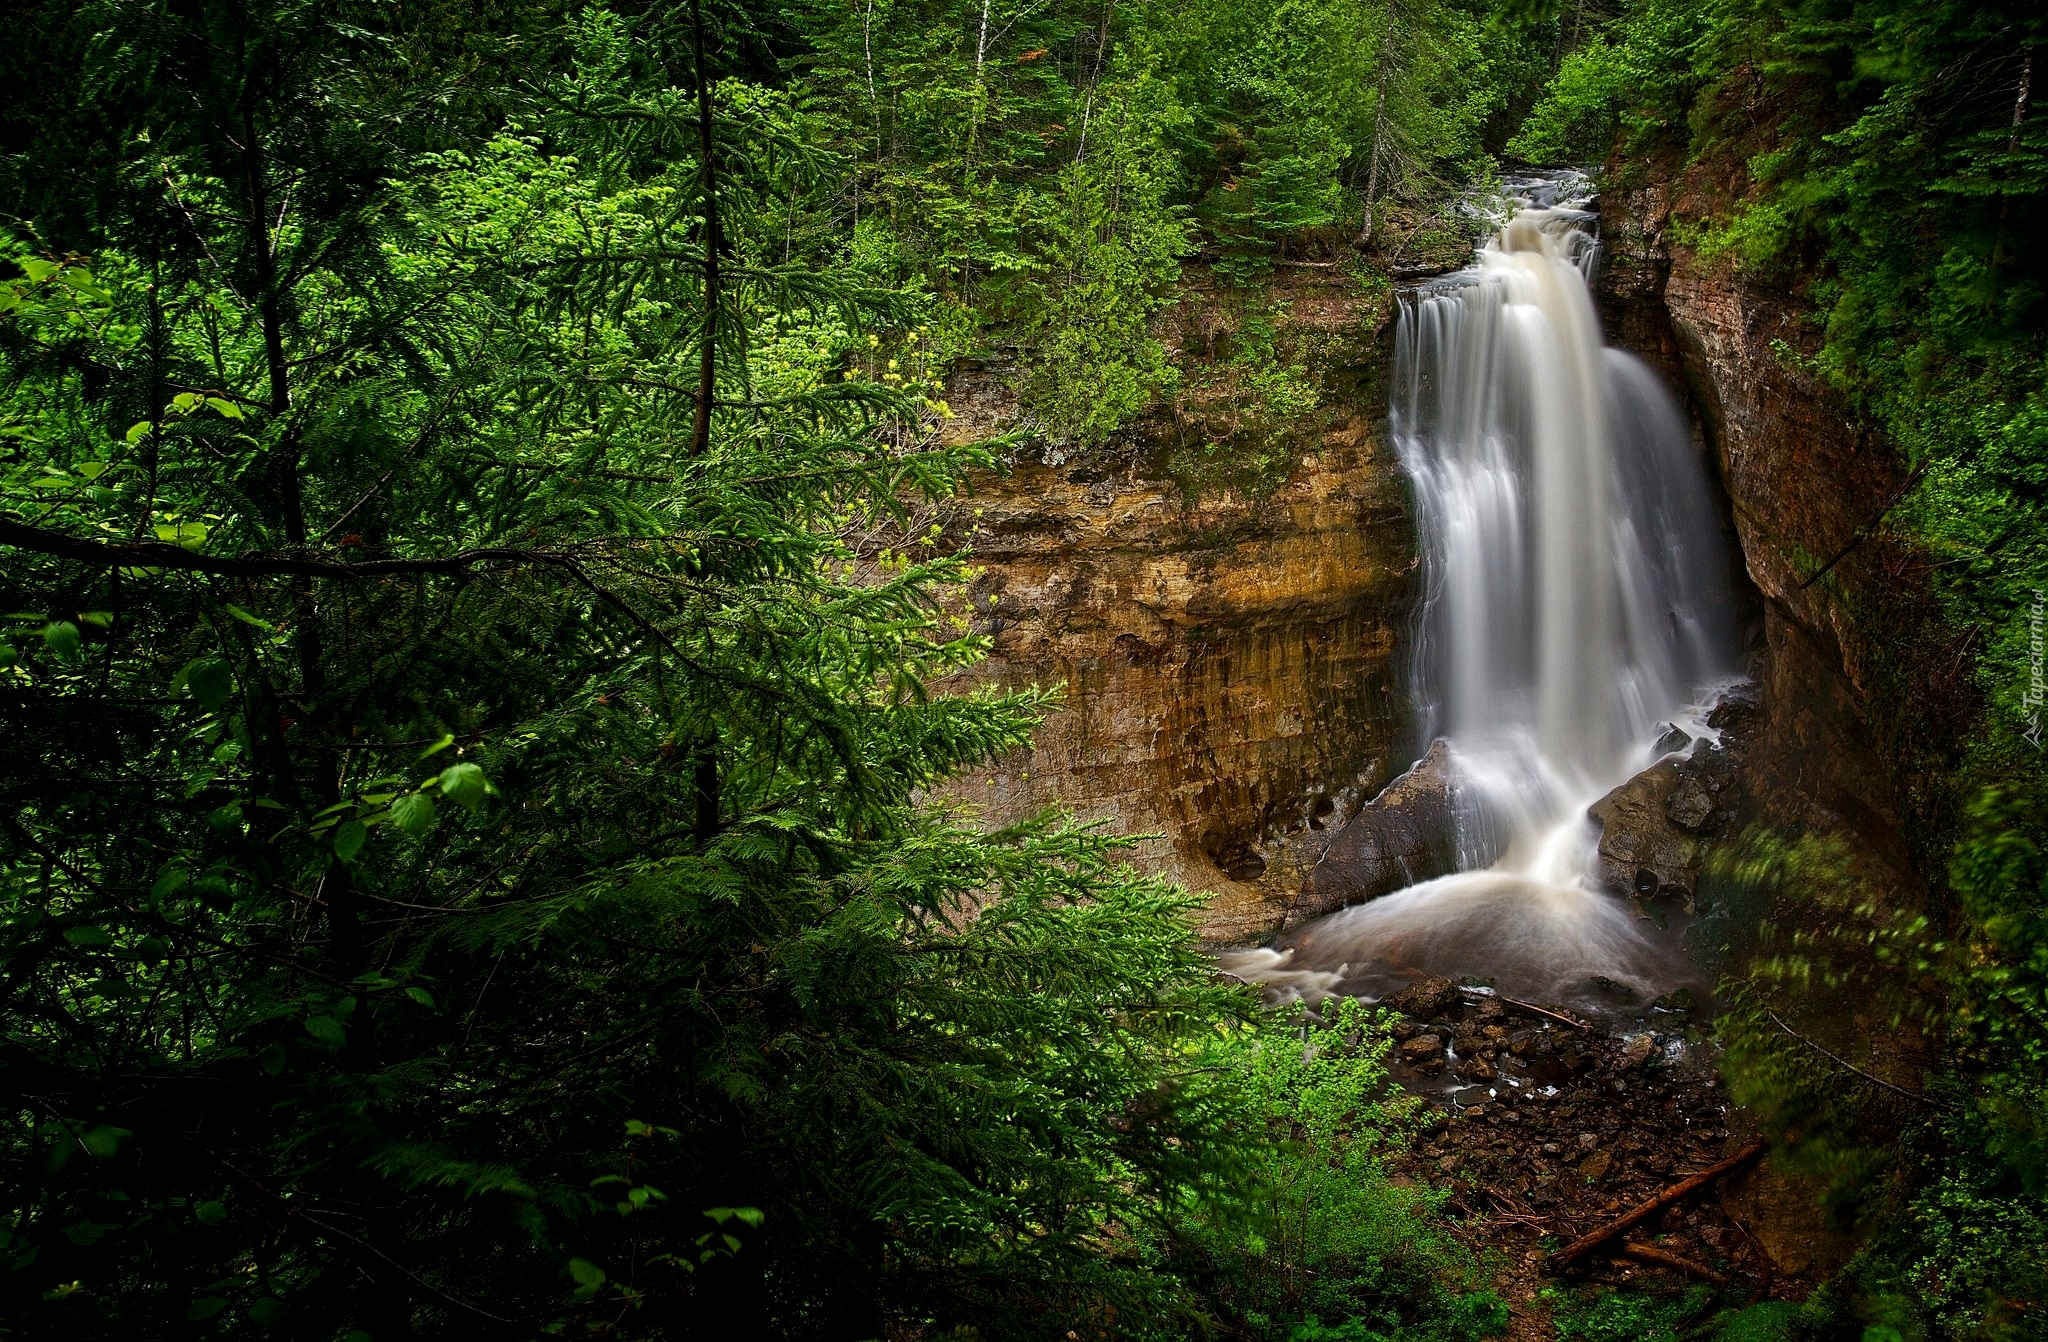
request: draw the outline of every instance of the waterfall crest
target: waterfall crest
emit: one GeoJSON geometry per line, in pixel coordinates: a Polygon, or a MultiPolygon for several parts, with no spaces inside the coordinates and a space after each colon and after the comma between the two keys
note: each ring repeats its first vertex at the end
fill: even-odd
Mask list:
{"type": "Polygon", "coordinates": [[[1672,952],[1644,934],[1627,902],[1599,890],[1590,875],[1595,835],[1585,807],[1647,763],[1661,723],[1694,721],[1703,697],[1735,667],[1727,553],[1704,470],[1672,394],[1640,359],[1604,345],[1591,291],[1600,251],[1586,178],[1571,171],[1511,179],[1493,209],[1498,225],[1469,268],[1403,294],[1390,399],[1390,430],[1415,495],[1424,584],[1408,670],[1422,747],[1439,736],[1452,746],[1462,871],[1331,915],[1270,950],[1237,956],[1233,972],[1287,986],[1364,991],[1415,972],[1486,974],[1511,989],[1572,1001],[1592,979],[1647,991],[1678,972],[1672,952]]]}

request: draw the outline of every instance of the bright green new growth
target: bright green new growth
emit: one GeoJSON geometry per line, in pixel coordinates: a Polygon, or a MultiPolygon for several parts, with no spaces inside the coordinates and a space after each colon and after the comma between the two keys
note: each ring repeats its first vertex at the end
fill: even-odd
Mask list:
{"type": "Polygon", "coordinates": [[[1179,1223],[1168,1262],[1204,1264],[1217,1278],[1214,1295],[1221,1318],[1244,1335],[1290,1342],[1379,1342],[1383,1339],[1454,1342],[1495,1335],[1507,1326],[1506,1304],[1484,1286],[1493,1265],[1475,1257],[1431,1218],[1445,1195],[1390,1176],[1381,1159],[1406,1147],[1422,1111],[1420,1102],[1396,1089],[1386,1070],[1391,1018],[1343,998],[1330,1002],[1320,1020],[1300,1011],[1253,1029],[1224,1027],[1206,1056],[1208,1066],[1243,1077],[1231,1099],[1239,1120],[1260,1128],[1243,1199],[1179,1223]]]}

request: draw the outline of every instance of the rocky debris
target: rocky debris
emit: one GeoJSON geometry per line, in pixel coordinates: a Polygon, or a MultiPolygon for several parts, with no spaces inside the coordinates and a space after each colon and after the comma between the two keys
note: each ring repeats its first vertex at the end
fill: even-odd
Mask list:
{"type": "MultiPolygon", "coordinates": [[[[1727,1103],[1707,1062],[1689,1050],[1699,1039],[1689,1020],[1696,1005],[1690,993],[1670,993],[1634,1028],[1619,1034],[1574,1029],[1494,998],[1449,998],[1438,990],[1439,1011],[1401,1025],[1413,1033],[1396,1050],[1394,1074],[1431,1104],[1408,1151],[1391,1159],[1391,1172],[1451,1186],[1453,1211],[1464,1217],[1463,1234],[1535,1269],[1549,1235],[1567,1243],[1640,1205],[1676,1182],[1732,1154],[1727,1103]],[[1493,1075],[1482,1083],[1474,1074],[1482,1067],[1493,1075]],[[1423,1065],[1410,1065],[1410,1049],[1423,1065]]],[[[1757,1280],[1764,1274],[1752,1242],[1710,1194],[1662,1211],[1632,1234],[1665,1252],[1727,1275],[1757,1280]]],[[[1602,1261],[1591,1268],[1618,1281],[1631,1274],[1679,1272],[1668,1263],[1602,1261]]],[[[1534,1295],[1538,1277],[1514,1288],[1534,1295]]]]}
{"type": "Polygon", "coordinates": [[[1290,925],[1458,870],[1457,809],[1448,745],[1439,738],[1419,762],[1388,785],[1338,832],[1309,875],[1287,918],[1290,925]]]}
{"type": "Polygon", "coordinates": [[[1464,998],[1456,984],[1444,978],[1424,978],[1389,995],[1380,1001],[1381,1006],[1421,1020],[1440,1018],[1460,1005],[1464,998]]]}
{"type": "Polygon", "coordinates": [[[1741,731],[1754,727],[1762,714],[1762,688],[1754,683],[1746,682],[1729,687],[1722,692],[1707,717],[1707,725],[1720,732],[1741,731]]]}
{"type": "Polygon", "coordinates": [[[1654,744],[1653,752],[1658,756],[1684,753],[1692,744],[1694,738],[1674,724],[1666,724],[1662,732],[1654,744]]]}

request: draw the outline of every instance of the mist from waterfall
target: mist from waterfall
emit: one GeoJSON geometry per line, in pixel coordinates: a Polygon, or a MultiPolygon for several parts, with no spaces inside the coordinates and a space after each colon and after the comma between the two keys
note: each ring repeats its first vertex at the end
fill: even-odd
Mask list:
{"type": "Polygon", "coordinates": [[[1388,975],[1483,973],[1511,989],[1571,1001],[1594,979],[1647,992],[1678,973],[1670,947],[1645,934],[1628,902],[1599,889],[1591,875],[1596,834],[1585,808],[1649,762],[1662,724],[1677,721],[1704,735],[1702,698],[1735,667],[1728,558],[1710,487],[1680,410],[1657,374],[1629,353],[1605,347],[1591,290],[1600,251],[1584,175],[1557,173],[1510,180],[1474,266],[1403,294],[1389,407],[1393,441],[1414,489],[1424,583],[1408,667],[1420,748],[1440,736],[1452,747],[1461,871],[1328,916],[1273,949],[1239,956],[1234,971],[1296,990],[1370,990],[1388,975]]]}

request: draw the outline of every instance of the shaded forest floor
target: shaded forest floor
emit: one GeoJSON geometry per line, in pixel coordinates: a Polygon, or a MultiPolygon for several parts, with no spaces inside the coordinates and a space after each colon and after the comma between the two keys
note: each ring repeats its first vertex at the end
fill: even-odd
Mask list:
{"type": "Polygon", "coordinates": [[[1705,1315],[1715,1306],[1752,1303],[1786,1287],[1751,1229],[1721,1205],[1712,1187],[1658,1213],[1568,1274],[1553,1273],[1544,1261],[1550,1251],[1589,1233],[1736,1151],[1741,1139],[1729,1132],[1730,1107],[1683,996],[1660,1004],[1633,1030],[1581,1029],[1441,980],[1415,985],[1387,1002],[1408,1016],[1397,1028],[1395,1075],[1430,1102],[1431,1113],[1411,1148],[1390,1162],[1395,1177],[1451,1188],[1452,1233],[1504,1266],[1497,1286],[1514,1313],[1510,1336],[1518,1341],[1556,1337],[1555,1315],[1582,1311],[1606,1288],[1672,1298],[1673,1311],[1705,1315]]]}

